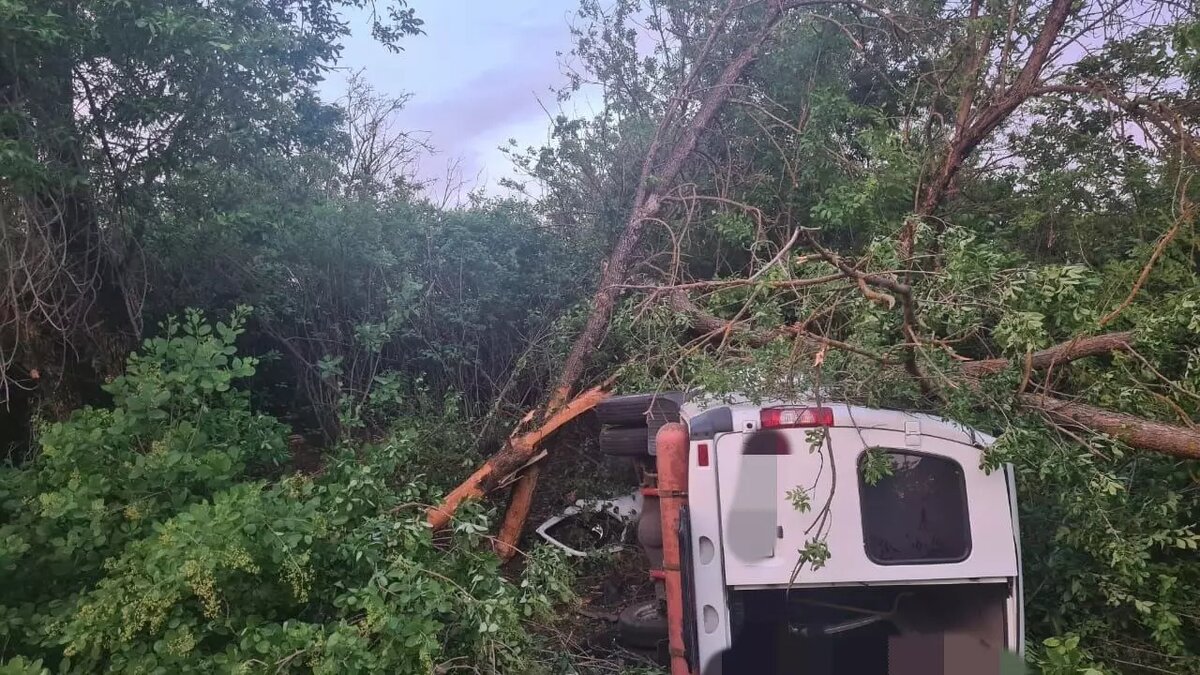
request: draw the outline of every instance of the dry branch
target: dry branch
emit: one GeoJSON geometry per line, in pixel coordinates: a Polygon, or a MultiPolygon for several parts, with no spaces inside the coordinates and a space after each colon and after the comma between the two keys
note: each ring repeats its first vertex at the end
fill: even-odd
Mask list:
{"type": "Polygon", "coordinates": [[[791,279],[761,280],[746,278],[688,282],[669,286],[658,284],[626,284],[621,286],[622,289],[648,291],[652,293],[670,293],[687,290],[710,291],[754,285],[774,290],[791,290],[808,287],[822,285],[844,279],[845,275],[838,273],[818,277],[791,279]]]}
{"type": "Polygon", "coordinates": [[[866,357],[885,365],[896,365],[893,361],[864,349],[839,340],[820,335],[809,330],[802,324],[788,325],[766,330],[756,330],[738,321],[724,319],[706,312],[698,306],[683,292],[677,290],[667,295],[667,300],[671,308],[689,318],[694,328],[713,335],[735,333],[749,345],[755,347],[765,345],[783,336],[793,336],[811,343],[815,346],[830,347],[866,357]]]}

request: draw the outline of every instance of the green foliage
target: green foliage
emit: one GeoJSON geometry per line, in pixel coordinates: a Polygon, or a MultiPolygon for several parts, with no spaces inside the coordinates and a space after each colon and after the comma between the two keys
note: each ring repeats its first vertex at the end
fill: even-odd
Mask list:
{"type": "Polygon", "coordinates": [[[1044,656],[1038,658],[1034,661],[1040,668],[1042,672],[1048,675],[1102,675],[1105,671],[1095,666],[1086,652],[1080,646],[1080,638],[1076,635],[1068,635],[1061,638],[1046,638],[1043,642],[1044,656]]]}
{"type": "MultiPolygon", "coordinates": [[[[24,555],[10,560],[9,569],[18,579],[42,569],[58,575],[78,574],[81,581],[96,577],[101,563],[187,505],[232,487],[238,476],[276,464],[283,459],[282,427],[271,418],[252,412],[247,395],[232,388],[231,383],[254,373],[254,360],[234,356],[234,340],[243,327],[245,311],[237,311],[227,323],[207,324],[198,312],[190,312],[185,322],[166,321],[163,337],[147,340],[141,353],[130,356],[126,373],[106,386],[115,401],[112,409],[84,408],[65,421],[48,425],[40,435],[40,454],[27,468],[4,471],[0,492],[14,532],[20,533],[24,555]]],[[[38,584],[11,587],[14,597],[25,598],[38,584]]]]}
{"type": "Polygon", "coordinates": [[[832,556],[824,539],[811,538],[806,540],[803,548],[799,550],[799,555],[796,566],[798,572],[804,565],[808,565],[810,570],[820,570],[832,556]]]}
{"type": "Polygon", "coordinates": [[[868,485],[875,485],[881,480],[894,474],[891,459],[886,452],[877,448],[868,448],[861,456],[859,462],[859,473],[863,481],[868,485]]]}
{"type": "Polygon", "coordinates": [[[28,660],[23,657],[18,656],[10,660],[0,663],[0,674],[5,675],[49,675],[51,671],[43,665],[41,660],[28,660]]]}
{"type": "Polygon", "coordinates": [[[395,426],[385,441],[339,447],[317,477],[294,475],[265,480],[283,448],[283,428],[271,418],[251,413],[247,396],[233,385],[252,374],[255,360],[238,357],[232,341],[243,331],[246,312],[239,309],[227,322],[207,323],[198,311],[164,324],[162,337],[149,340],[110,386],[112,409],[85,409],[42,432],[40,456],[27,466],[0,470],[0,565],[7,581],[0,590],[0,659],[4,672],[40,672],[42,662],[61,672],[374,672],[427,673],[445,663],[465,658],[485,672],[533,672],[536,643],[523,622],[545,619],[556,603],[570,598],[569,569],[551,549],[534,550],[519,581],[507,582],[487,544],[488,514],[478,505],[467,505],[456,518],[449,541],[436,545],[419,505],[434,498],[419,469],[430,451],[415,420],[395,426]]]}
{"type": "Polygon", "coordinates": [[[806,513],[811,510],[811,497],[807,488],[800,486],[795,486],[787,491],[785,495],[795,510],[801,513],[806,513]]]}
{"type": "Polygon", "coordinates": [[[175,307],[245,302],[257,307],[257,319],[248,328],[255,352],[277,351],[282,358],[263,368],[252,386],[271,409],[287,413],[305,426],[321,426],[332,437],[343,431],[359,433],[382,423],[363,413],[381,377],[394,378],[406,389],[420,384],[432,398],[457,397],[465,413],[483,417],[498,396],[519,400],[547,376],[548,364],[534,352],[538,338],[585,289],[576,281],[593,267],[554,230],[545,228],[529,205],[503,200],[479,200],[461,208],[444,210],[403,198],[348,199],[311,185],[298,161],[288,160],[271,167],[266,176],[210,168],[175,183],[178,198],[163,215],[167,219],[148,242],[156,260],[154,277],[162,289],[147,310],[153,315],[170,313],[175,307]],[[221,258],[196,258],[195,250],[222,250],[221,258]]]}
{"type": "MultiPolygon", "coordinates": [[[[448,541],[435,546],[415,507],[456,482],[544,391],[589,309],[580,303],[626,220],[645,152],[688,69],[706,52],[714,59],[695,73],[694,93],[712,90],[721,56],[738,53],[767,3],[746,3],[711,42],[704,38],[723,6],[691,0],[581,1],[570,90],[598,81],[604,106],[594,119],[556,118],[547,148],[507,150],[538,188],[528,202],[474,198],[451,210],[428,203],[403,169],[415,147],[387,129],[402,99],[385,100],[360,86],[338,107],[319,102],[315,89],[349,31],[339,12],[361,0],[0,2],[0,271],[18,320],[0,325],[3,376],[37,388],[50,414],[94,398],[100,381],[112,403],[47,416],[30,462],[0,472],[0,672],[297,670],[429,672],[441,666],[530,673],[537,641],[525,624],[567,595],[565,563],[546,550],[531,553],[523,580],[506,582],[482,547],[487,514],[477,505],[462,512],[448,541]],[[260,411],[272,410],[303,431],[319,426],[332,446],[317,477],[285,476],[284,425],[260,411]],[[125,358],[124,335],[141,332],[142,283],[145,320],[166,322],[117,377],[106,358],[125,358]],[[166,318],[189,306],[232,315],[224,324],[166,318]],[[396,147],[386,166],[360,167],[354,158],[396,147]]],[[[1172,123],[1130,117],[1098,100],[1066,94],[1034,97],[976,148],[928,218],[915,213],[946,156],[962,100],[988,106],[1002,91],[965,91],[1014,71],[1044,17],[1043,6],[985,2],[972,20],[965,4],[902,2],[879,14],[831,4],[788,16],[763,47],[672,186],[656,219],[644,223],[637,277],[718,282],[692,294],[699,307],[739,329],[698,335],[692,320],[651,296],[625,295],[588,376],[619,372],[624,390],[691,388],[763,398],[820,397],[943,413],[1001,438],[984,462],[1014,464],[1021,493],[1031,660],[1048,673],[1118,672],[1126,663],[1167,672],[1193,672],[1200,647],[1196,467],[1138,451],[1086,430],[1052,428],[1020,407],[1013,393],[1042,391],[1184,427],[1200,419],[1200,286],[1195,225],[1181,214],[1199,198],[1183,134],[1196,128],[1199,26],[1185,11],[1135,12],[1109,31],[1108,8],[1076,2],[1067,32],[1089,47],[1078,59],[1060,42],[1047,78],[1135,94],[1172,123]],[[1136,350],[1025,373],[1028,352],[1097,332],[1103,329],[1135,330],[1136,350]],[[911,304],[893,292],[872,297],[853,281],[803,286],[838,270],[802,238],[776,256],[801,228],[853,267],[911,287],[911,304]],[[959,361],[1006,356],[1013,365],[979,383],[956,376],[959,361]],[[966,73],[978,39],[1015,60],[966,73]],[[939,392],[924,392],[903,366],[909,355],[939,392]],[[911,231],[912,259],[896,234],[911,231]]],[[[371,32],[391,49],[422,26],[405,1],[380,8],[371,32]]],[[[801,564],[825,565],[829,553],[819,536],[805,543],[801,564]]],[[[860,468],[869,483],[887,476],[887,461],[868,451],[860,468]]],[[[786,493],[795,509],[812,509],[806,487],[786,493]]],[[[827,439],[814,430],[807,443],[817,453],[827,439]]]]}
{"type": "MultiPolygon", "coordinates": [[[[681,283],[700,310],[737,327],[715,331],[670,308],[662,291],[624,300],[608,335],[602,363],[622,366],[620,386],[635,390],[694,389],[761,399],[824,398],[945,415],[1001,438],[984,460],[990,469],[1011,461],[1020,491],[1031,661],[1048,672],[1197,671],[1200,582],[1192,562],[1198,512],[1194,463],[1132,449],[1088,430],[1055,427],[1021,406],[1016,393],[1042,392],[1185,428],[1200,422],[1200,278],[1197,274],[1193,140],[1196,126],[1197,27],[1186,10],[1147,17],[1121,13],[1127,30],[1090,32],[1096,48],[1043,74],[1056,82],[1102,86],[1162,111],[1185,138],[1152,129],[1157,122],[1086,95],[1033,96],[970,153],[930,215],[920,209],[959,132],[955,115],[966,100],[974,116],[996,100],[992,82],[1012,83],[1019,65],[994,60],[1041,31],[1046,5],[980,5],[978,18],[967,17],[968,5],[901,2],[879,18],[833,6],[819,18],[796,14],[781,22],[717,120],[702,135],[677,191],[643,237],[643,248],[658,254],[640,271],[663,285],[681,283]],[[1108,354],[1027,373],[1022,365],[1031,351],[1111,330],[1134,330],[1136,352],[1108,354]],[[802,233],[785,257],[774,256],[801,228],[855,269],[911,287],[911,305],[896,292],[870,297],[853,279],[809,287],[800,282],[837,272],[802,233]],[[1011,366],[981,381],[961,377],[960,361],[1009,357],[1011,366]],[[980,72],[966,70],[982,38],[988,46],[980,72]],[[924,392],[904,365],[909,354],[927,379],[924,392]],[[787,326],[839,342],[806,340],[787,326]],[[905,306],[913,308],[915,325],[905,326],[905,306]],[[911,230],[910,256],[899,234],[911,230]]],[[[550,147],[529,153],[523,166],[548,187],[542,204],[557,218],[597,215],[581,225],[614,228],[609,205],[631,200],[626,176],[636,171],[646,136],[700,48],[719,7],[680,0],[627,1],[606,12],[589,2],[581,7],[577,54],[587,75],[602,83],[609,108],[592,120],[560,120],[550,147]],[[631,48],[639,9],[670,34],[653,50],[631,48]]],[[[1100,7],[1076,2],[1063,37],[1089,32],[1100,7]]],[[[729,28],[710,43],[716,54],[736,54],[749,33],[729,28]]],[[[859,468],[868,482],[882,479],[890,468],[882,454],[866,453],[859,468]]],[[[822,561],[818,538],[805,546],[804,564],[822,561]]],[[[698,93],[720,72],[715,64],[698,72],[698,93]]],[[[796,508],[805,508],[805,492],[798,486],[785,495],[796,508]]],[[[734,21],[753,21],[750,7],[734,21]]]]}

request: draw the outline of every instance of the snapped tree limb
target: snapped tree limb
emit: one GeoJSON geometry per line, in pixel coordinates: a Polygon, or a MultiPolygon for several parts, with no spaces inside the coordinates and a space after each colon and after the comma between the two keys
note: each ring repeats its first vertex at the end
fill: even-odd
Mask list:
{"type": "Polygon", "coordinates": [[[489,459],[465,481],[448,494],[441,504],[427,510],[427,521],[435,530],[447,525],[458,506],[465,500],[482,497],[493,489],[505,478],[521,468],[536,452],[536,447],[549,436],[574,419],[592,409],[609,395],[606,390],[598,387],[584,392],[556,411],[537,428],[510,440],[501,451],[489,459]]]}
{"type": "MultiPolygon", "coordinates": [[[[1020,393],[1016,396],[1023,407],[1043,413],[1061,425],[1083,427],[1109,435],[1135,448],[1187,459],[1200,459],[1200,429],[1150,420],[1085,404],[1071,402],[1041,394],[1020,393]]],[[[797,335],[814,343],[863,355],[888,365],[898,365],[850,344],[787,327],[765,330],[755,330],[751,327],[714,316],[695,305],[682,289],[668,294],[670,306],[690,318],[694,327],[709,334],[734,332],[753,346],[761,346],[784,335],[797,335]]],[[[1130,350],[1134,339],[1132,330],[1077,338],[1030,354],[1024,362],[1028,370],[1046,370],[1060,364],[1092,356],[1130,350]]],[[[1008,359],[1000,358],[965,362],[959,365],[960,374],[976,379],[999,373],[1013,363],[1008,359]]]]}

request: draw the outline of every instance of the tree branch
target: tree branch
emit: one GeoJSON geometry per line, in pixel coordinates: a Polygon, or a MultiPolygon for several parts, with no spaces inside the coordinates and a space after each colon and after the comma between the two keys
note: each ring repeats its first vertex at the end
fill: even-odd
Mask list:
{"type": "Polygon", "coordinates": [[[1186,459],[1200,459],[1200,430],[1145,419],[1124,413],[1111,411],[1085,404],[1071,402],[1046,395],[1026,393],[1019,396],[1020,402],[1026,407],[1043,413],[1058,423],[1070,426],[1081,427],[1106,434],[1132,447],[1186,459]]]}
{"type": "Polygon", "coordinates": [[[607,391],[599,386],[582,393],[556,411],[539,427],[515,438],[510,438],[502,450],[488,460],[466,480],[448,494],[440,504],[427,510],[427,520],[435,530],[447,525],[454,512],[463,501],[481,497],[497,487],[503,480],[522,467],[536,452],[537,446],[560,428],[581,415],[591,410],[608,396],[607,391]]]}
{"type": "MultiPolygon", "coordinates": [[[[1129,351],[1134,340],[1133,331],[1123,331],[1087,337],[1081,337],[1031,354],[1028,360],[1030,369],[1041,370],[1050,368],[1056,365],[1091,356],[1101,355],[1118,351],[1129,351]]],[[[1010,359],[998,358],[961,363],[960,369],[963,374],[975,378],[979,378],[997,373],[1008,367],[1011,363],[1010,359]]]]}
{"type": "MultiPolygon", "coordinates": [[[[624,281],[644,223],[658,214],[665,194],[675,182],[685,163],[695,149],[702,131],[708,126],[729,97],[734,87],[782,15],[780,6],[772,6],[750,41],[724,68],[714,84],[708,88],[697,112],[684,126],[677,142],[660,168],[654,170],[655,152],[648,153],[643,165],[642,177],[630,217],[602,273],[599,287],[592,300],[592,308],[585,326],[566,358],[547,408],[551,410],[567,396],[581,376],[587,360],[594,351],[606,329],[614,307],[619,285],[624,281]]],[[[671,119],[665,117],[656,134],[656,140],[666,136],[671,119]]],[[[688,92],[680,92],[680,99],[688,92]]]]}
{"type": "Polygon", "coordinates": [[[783,326],[768,330],[755,330],[737,321],[726,320],[706,312],[691,301],[687,294],[679,289],[666,295],[667,300],[672,309],[690,318],[693,327],[708,334],[736,333],[750,345],[756,347],[763,346],[783,336],[794,336],[817,345],[826,346],[867,357],[884,365],[895,365],[895,362],[884,357],[848,343],[811,332],[801,324],[783,326]]]}
{"type": "MultiPolygon", "coordinates": [[[[965,161],[979,144],[994,130],[1006,120],[1017,107],[1038,93],[1035,86],[1052,48],[1071,13],[1074,0],[1052,0],[1045,22],[1023,67],[1007,90],[986,107],[972,116],[961,110],[959,118],[962,123],[971,120],[968,124],[956,125],[954,140],[950,145],[938,171],[926,189],[917,209],[917,215],[924,217],[932,216],[944,200],[954,180],[965,161]]],[[[912,237],[906,227],[906,235],[912,237]]]]}

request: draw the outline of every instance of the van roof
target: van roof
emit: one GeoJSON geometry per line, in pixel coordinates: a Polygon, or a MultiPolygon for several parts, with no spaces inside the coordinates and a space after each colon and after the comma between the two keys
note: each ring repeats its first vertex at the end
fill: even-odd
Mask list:
{"type": "MultiPolygon", "coordinates": [[[[971,445],[981,449],[995,443],[994,437],[952,420],[924,413],[874,408],[821,400],[820,407],[832,408],[834,427],[893,430],[933,437],[971,445]]],[[[757,420],[760,411],[764,408],[783,406],[818,407],[816,399],[802,400],[763,400],[753,401],[744,395],[731,395],[719,398],[711,397],[698,397],[681,404],[680,413],[685,421],[711,411],[727,408],[736,423],[732,430],[742,431],[748,429],[741,422],[745,420],[757,420]]]]}

